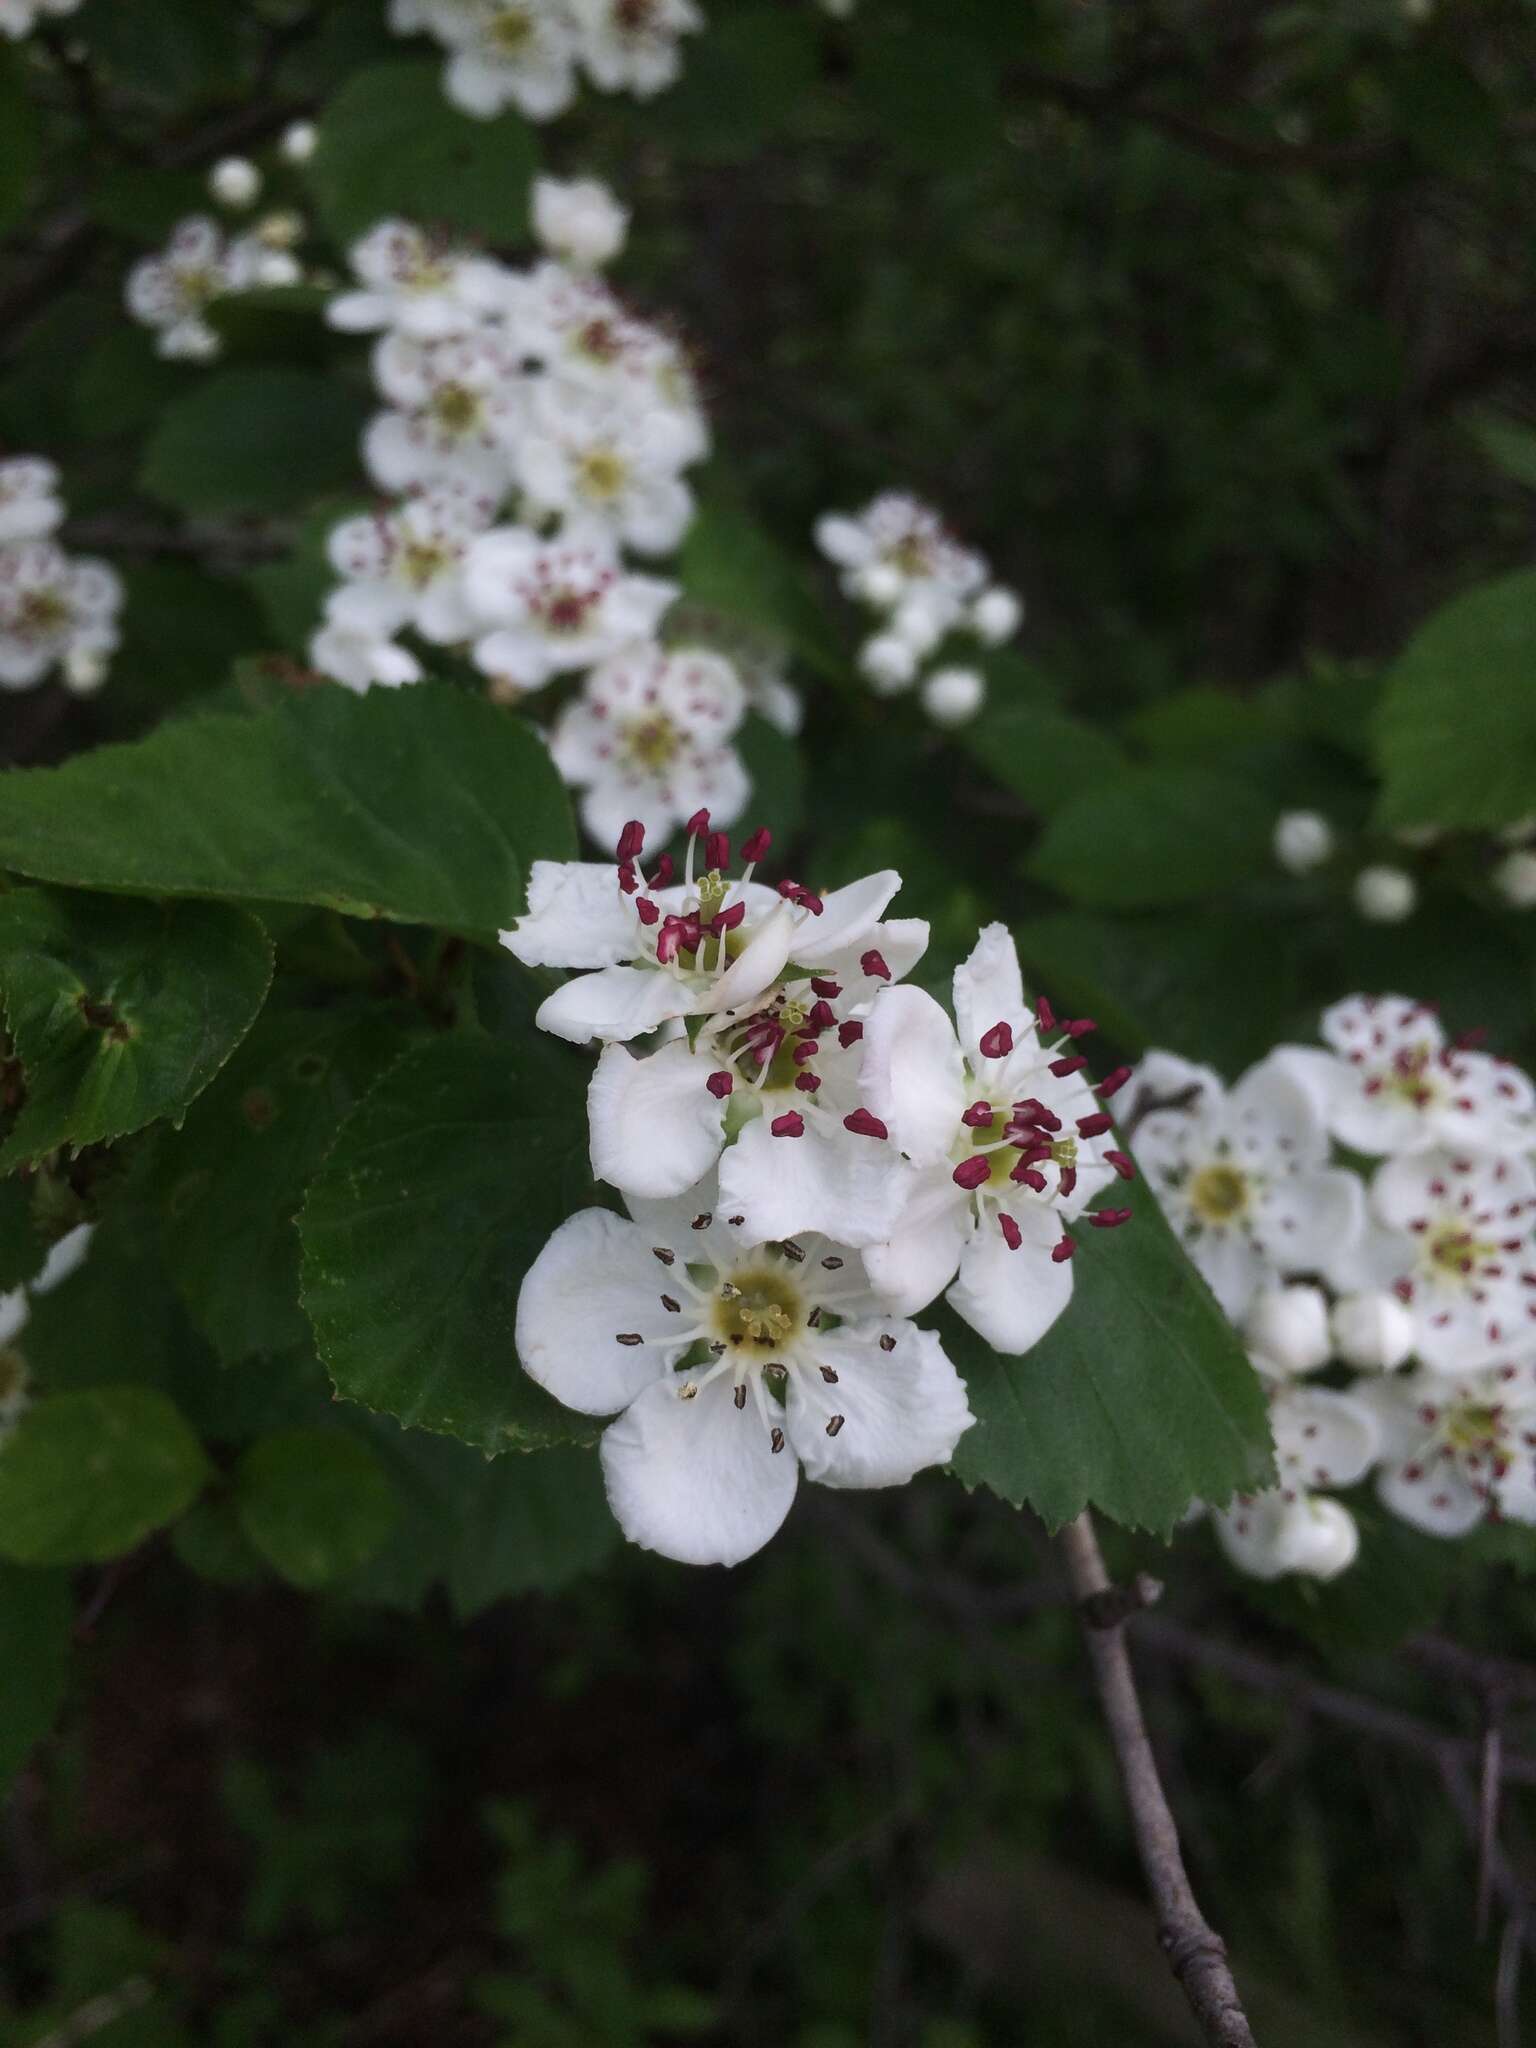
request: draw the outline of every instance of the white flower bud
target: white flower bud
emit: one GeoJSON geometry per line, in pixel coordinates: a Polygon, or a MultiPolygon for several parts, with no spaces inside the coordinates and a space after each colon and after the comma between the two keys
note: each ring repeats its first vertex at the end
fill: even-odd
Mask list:
{"type": "Polygon", "coordinates": [[[1334,1579],[1355,1561],[1359,1548],[1358,1528],[1352,1513],[1343,1504],[1327,1496],[1308,1496],[1298,1501],[1287,1518],[1281,1549],[1287,1570],[1322,1581],[1334,1579]]]}
{"type": "Polygon", "coordinates": [[[539,242],[553,255],[580,269],[597,269],[617,255],[623,247],[630,216],[606,185],[595,179],[560,180],[541,175],[534,180],[532,195],[532,225],[539,242]]]}
{"type": "Polygon", "coordinates": [[[293,210],[280,210],[267,214],[256,224],[255,235],[264,247],[273,250],[290,250],[301,241],[305,232],[305,224],[302,216],[293,210]]]}
{"type": "Polygon", "coordinates": [[[1536,907],[1536,851],[1522,849],[1508,853],[1493,872],[1492,879],[1495,889],[1511,907],[1523,910],[1536,907]]]}
{"type": "Polygon", "coordinates": [[[1018,630],[1024,615],[1023,603],[1016,593],[1000,585],[994,585],[982,592],[975,600],[971,608],[970,621],[975,634],[987,645],[999,645],[1011,638],[1018,630]]]}
{"type": "Polygon", "coordinates": [[[971,721],[980,710],[986,695],[986,679],[977,671],[960,667],[947,667],[936,670],[924,680],[920,694],[924,709],[935,724],[945,727],[956,727],[971,721]]]}
{"type": "Polygon", "coordinates": [[[879,610],[888,610],[898,602],[906,586],[901,572],[891,563],[876,559],[850,571],[845,580],[845,587],[849,595],[879,610]]]}
{"type": "Polygon", "coordinates": [[[1248,1343],[1263,1359],[1284,1373],[1298,1375],[1311,1372],[1327,1362],[1331,1352],[1327,1299],[1321,1289],[1308,1283],[1264,1288],[1254,1299],[1243,1326],[1248,1343]]]}
{"type": "Polygon", "coordinates": [[[957,606],[948,594],[929,589],[917,589],[909,592],[897,606],[891,620],[892,630],[904,640],[920,659],[935,649],[955,620],[957,606]]]}
{"type": "Polygon", "coordinates": [[[62,679],[68,691],[78,696],[94,695],[105,683],[109,669],[109,659],[106,653],[94,647],[75,646],[66,651],[62,665],[62,679]]]}
{"type": "Polygon", "coordinates": [[[287,162],[296,165],[306,164],[314,155],[319,140],[317,127],[312,122],[300,121],[292,124],[283,132],[279,145],[280,153],[287,162]]]}
{"type": "Polygon", "coordinates": [[[255,262],[253,276],[256,286],[266,288],[289,288],[302,282],[302,268],[293,255],[285,251],[270,250],[262,253],[255,262]]]}
{"type": "Polygon", "coordinates": [[[217,162],[209,173],[208,190],[217,203],[236,209],[243,209],[252,205],[260,193],[262,181],[256,166],[247,159],[232,157],[217,162]]]}
{"type": "Polygon", "coordinates": [[[1395,923],[1405,921],[1412,913],[1417,903],[1417,889],[1412,877],[1402,870],[1391,866],[1377,865],[1362,870],[1356,877],[1353,891],[1356,908],[1361,916],[1370,922],[1395,923]]]}
{"type": "Polygon", "coordinates": [[[1291,811],[1282,814],[1276,824],[1273,837],[1273,850],[1277,862],[1289,872],[1299,875],[1307,873],[1326,862],[1335,850],[1335,836],[1329,821],[1319,813],[1311,811],[1291,811]]]}
{"type": "Polygon", "coordinates": [[[863,644],[858,657],[858,666],[877,694],[885,696],[897,694],[910,687],[916,676],[917,656],[907,642],[892,632],[873,635],[863,644]]]}
{"type": "Polygon", "coordinates": [[[1408,1359],[1414,1347],[1414,1320],[1408,1308],[1390,1292],[1372,1291],[1344,1296],[1334,1304],[1329,1322],[1335,1351],[1342,1360],[1358,1369],[1385,1372],[1394,1370],[1408,1359]]]}

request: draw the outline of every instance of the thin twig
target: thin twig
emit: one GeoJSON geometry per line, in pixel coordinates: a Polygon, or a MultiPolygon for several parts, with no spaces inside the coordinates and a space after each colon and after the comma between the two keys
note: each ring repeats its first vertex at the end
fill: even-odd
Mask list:
{"type": "Polygon", "coordinates": [[[1159,1940],[1207,2041],[1215,2048],[1255,2048],[1254,2037],[1229,1968],[1224,1943],[1203,1917],[1185,1869],[1176,1825],[1164,1793],[1147,1732],[1125,1640],[1125,1614],[1118,1602],[1110,1613],[1112,1588],[1087,1511],[1061,1530],[1059,1544],[1072,1592],[1082,1616],[1097,1690],[1127,1796],[1139,1855],[1156,1910],[1159,1940]]]}

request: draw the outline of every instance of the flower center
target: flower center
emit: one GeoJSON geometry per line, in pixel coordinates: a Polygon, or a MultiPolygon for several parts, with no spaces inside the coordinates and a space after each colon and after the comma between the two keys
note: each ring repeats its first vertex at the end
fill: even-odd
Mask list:
{"type": "Polygon", "coordinates": [[[438,424],[451,434],[461,435],[473,429],[480,422],[481,402],[478,395],[465,386],[455,383],[444,383],[432,396],[431,411],[438,424]]]}
{"type": "Polygon", "coordinates": [[[611,500],[621,494],[627,479],[627,467],[622,458],[612,448],[596,447],[583,452],[578,465],[581,482],[586,495],[601,501],[611,500]]]}
{"type": "Polygon", "coordinates": [[[1203,1221],[1213,1224],[1224,1224],[1237,1218],[1248,1205],[1250,1189],[1247,1177],[1238,1169],[1224,1165],[1211,1165],[1200,1169],[1192,1178],[1188,1190],[1191,1206],[1203,1221]]]}
{"type": "Polygon", "coordinates": [[[533,37],[533,24],[530,15],[521,7],[506,7],[495,15],[488,25],[488,40],[501,56],[512,57],[524,54],[533,37]]]}
{"type": "Polygon", "coordinates": [[[623,729],[623,756],[629,765],[653,774],[663,771],[675,760],[682,748],[682,737],[672,720],[663,713],[645,719],[633,721],[623,729]]]}
{"type": "Polygon", "coordinates": [[[1500,1431],[1501,1411],[1493,1405],[1463,1404],[1452,1411],[1444,1426],[1444,1441],[1457,1453],[1489,1450],[1496,1442],[1500,1431]]]}
{"type": "Polygon", "coordinates": [[[576,633],[584,628],[589,615],[598,602],[600,595],[598,591],[567,586],[550,591],[538,602],[537,609],[547,629],[559,633],[576,633]]]}
{"type": "Polygon", "coordinates": [[[27,592],[20,601],[15,628],[22,637],[46,637],[56,633],[68,623],[70,609],[58,589],[48,588],[27,592]]]}
{"type": "Polygon", "coordinates": [[[1436,1231],[1428,1240],[1425,1250],[1427,1263],[1436,1274],[1447,1278],[1468,1279],[1498,1250],[1494,1243],[1477,1240],[1470,1231],[1450,1223],[1436,1231]]]}
{"type": "Polygon", "coordinates": [[[404,578],[412,587],[423,588],[437,578],[453,559],[449,551],[440,544],[426,541],[409,541],[403,547],[401,555],[401,570],[404,578]]]}
{"type": "Polygon", "coordinates": [[[711,1317],[718,1339],[732,1347],[752,1346],[764,1351],[776,1350],[792,1342],[805,1326],[805,1306],[799,1290],[784,1273],[769,1267],[740,1268],[722,1281],[711,1306],[711,1317]]]}

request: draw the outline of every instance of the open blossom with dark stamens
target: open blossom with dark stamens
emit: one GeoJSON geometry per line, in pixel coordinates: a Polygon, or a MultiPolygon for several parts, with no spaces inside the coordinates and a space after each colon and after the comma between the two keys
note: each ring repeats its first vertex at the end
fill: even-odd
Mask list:
{"type": "Polygon", "coordinates": [[[463,573],[464,597],[478,636],[474,646],[474,661],[486,674],[507,679],[523,691],[539,688],[555,674],[590,667],[634,643],[650,641],[679,588],[674,583],[624,570],[606,535],[563,535],[549,542],[521,527],[505,527],[481,535],[467,551],[463,573]]]}
{"type": "Polygon", "coordinates": [[[326,323],[342,331],[366,333],[393,330],[423,342],[463,333],[478,325],[501,299],[498,264],[446,243],[406,220],[383,219],[351,246],[347,257],[358,282],[357,288],[340,293],[326,305],[326,323]]]}
{"type": "Polygon", "coordinates": [[[1362,1383],[1357,1398],[1375,1414],[1382,1437],[1378,1491],[1386,1507],[1427,1533],[1449,1537],[1463,1535],[1486,1518],[1536,1523],[1536,1365],[1503,1363],[1470,1375],[1445,1376],[1424,1369],[1362,1383]]]}
{"type": "Polygon", "coordinates": [[[562,1223],[529,1271],[518,1300],[517,1352],[528,1373],[566,1405],[596,1416],[623,1411],[603,1434],[601,1456],[609,1503],[629,1540],[683,1562],[735,1564],[762,1547],[784,1522],[801,1475],[835,1487],[871,1488],[905,1483],[924,1467],[945,1463],[972,1420],[963,1385],[935,1335],[889,1313],[870,1287],[856,1250],[814,1233],[764,1245],[729,1220],[706,1187],[668,1204],[631,1203],[634,1221],[589,1209],[562,1223]]]}
{"type": "Polygon", "coordinates": [[[409,624],[430,641],[445,645],[464,640],[473,628],[461,572],[468,549],[492,517],[495,503],[458,484],[441,482],[391,509],[347,519],[331,531],[327,553],[344,582],[331,594],[327,616],[344,630],[385,640],[409,624]]]}
{"type": "Polygon", "coordinates": [[[937,1002],[921,990],[897,987],[876,997],[864,1028],[862,1082],[866,1103],[909,1164],[907,1201],[891,1238],[865,1254],[873,1283],[903,1312],[916,1312],[956,1277],[948,1299],[996,1350],[1020,1354],[1038,1341],[1071,1299],[1073,1241],[1064,1229],[1113,1178],[1096,1099],[1077,1059],[1060,1057],[1061,1040],[1044,1039],[1025,1001],[1016,950],[1004,926],[991,925],[953,978],[957,1029],[937,1002]]]}
{"type": "Polygon", "coordinates": [[[1450,1043],[1432,1008],[1399,996],[1353,996],[1324,1011],[1320,1029],[1332,1052],[1306,1047],[1284,1047],[1279,1054],[1315,1089],[1325,1122],[1341,1142],[1362,1153],[1389,1154],[1436,1145],[1467,1147],[1512,1154],[1536,1148],[1536,1089],[1523,1071],[1488,1054],[1450,1043]]]}

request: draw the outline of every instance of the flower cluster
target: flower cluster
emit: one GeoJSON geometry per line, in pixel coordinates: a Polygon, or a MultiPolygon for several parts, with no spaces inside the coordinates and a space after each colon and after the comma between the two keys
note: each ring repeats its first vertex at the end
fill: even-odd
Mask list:
{"type": "Polygon", "coordinates": [[[388,23],[396,34],[429,33],[449,52],[442,80],[447,98],[465,114],[489,120],[510,106],[533,121],[551,121],[575,100],[579,71],[598,90],[649,98],[673,83],[681,71],[680,37],[703,27],[705,19],[693,0],[389,0],[388,23]]]}
{"type": "MultiPolygon", "coordinates": [[[[219,354],[222,339],[206,317],[210,307],[219,299],[254,290],[292,286],[302,282],[302,271],[292,246],[304,230],[295,215],[274,212],[248,233],[228,238],[213,218],[199,214],[180,220],[161,253],[138,261],[128,273],[124,300],[133,319],[156,332],[156,352],[164,358],[206,363],[219,354]]],[[[231,205],[249,202],[233,194],[247,190],[238,173],[255,171],[242,160],[232,160],[214,170],[214,193],[231,205]]]]}
{"type": "MultiPolygon", "coordinates": [[[[1369,923],[1401,923],[1412,917],[1420,902],[1420,879],[1404,861],[1413,854],[1424,857],[1419,865],[1444,857],[1448,835],[1435,826],[1401,829],[1395,836],[1399,850],[1392,860],[1371,859],[1355,868],[1349,888],[1356,912],[1369,923]]],[[[1536,909],[1536,815],[1518,819],[1475,845],[1472,857],[1482,866],[1491,895],[1509,909],[1536,909]]],[[[1346,849],[1341,851],[1339,831],[1324,814],[1309,809],[1283,812],[1275,824],[1272,846],[1277,863],[1293,875],[1306,876],[1333,866],[1355,865],[1346,849]]]]}
{"type": "Polygon", "coordinates": [[[407,629],[434,646],[462,648],[504,702],[568,676],[582,681],[554,716],[550,748],[595,840],[610,845],[630,817],[661,838],[701,807],[730,824],[742,813],[751,785],[732,739],[751,704],[798,722],[798,705],[769,662],[752,681],[706,635],[659,637],[679,586],[630,562],[666,556],[678,548],[695,509],[684,472],[707,452],[708,430],[683,348],[633,312],[593,269],[621,248],[627,216],[601,184],[540,178],[533,189],[533,223],[550,255],[525,271],[451,246],[400,220],[380,222],[350,254],[358,285],[330,301],[331,324],[376,336],[373,369],[385,406],[364,433],[364,461],[389,502],[334,529],[329,556],[341,579],[310,649],[314,667],[355,689],[417,681],[422,665],[397,636],[407,629]]]}
{"type": "Polygon", "coordinates": [[[78,10],[83,0],[0,0],[0,35],[16,42],[30,34],[40,19],[65,16],[78,10]]]}
{"type": "Polygon", "coordinates": [[[67,689],[82,695],[96,691],[105,679],[109,657],[118,645],[122,587],[115,571],[98,559],[70,556],[54,538],[64,516],[57,467],[41,457],[0,458],[0,691],[32,688],[57,669],[67,689]]]}
{"type": "MultiPolygon", "coordinates": [[[[517,1342],[524,1369],[568,1405],[595,1416],[624,1411],[602,1438],[611,1505],[631,1539],[689,1562],[735,1562],[766,1542],[788,1511],[799,1467],[831,1486],[886,1486],[949,1458],[970,1417],[963,1388],[938,1339],[911,1320],[941,1295],[997,1350],[1019,1354],[1039,1340],[1071,1298],[1075,1225],[1094,1195],[1133,1172],[1101,1104],[1130,1078],[1120,1069],[1094,1088],[1080,1046],[1091,1020],[1058,1020],[1045,1000],[1026,1006],[1015,948],[1003,926],[989,926],[953,979],[954,1014],[903,979],[925,953],[925,923],[886,915],[901,878],[886,870],[824,894],[798,882],[754,880],[771,838],[758,830],[740,847],[745,872],[732,878],[730,842],[703,811],[692,818],[682,879],[666,854],[649,860],[638,821],[617,835],[616,864],[535,862],[526,914],[502,941],[525,966],[571,971],[536,1014],[541,1028],[599,1052],[588,1095],[592,1171],[624,1195],[630,1220],[592,1209],[565,1223],[530,1270],[519,1305],[517,1342]]],[[[1130,1210],[1102,1206],[1086,1221],[1113,1229],[1130,1210]]]]}
{"type": "Polygon", "coordinates": [[[1354,1560],[1359,1535],[1347,1507],[1330,1496],[1374,1471],[1382,1502],[1420,1530],[1455,1537],[1489,1517],[1536,1522],[1536,1090],[1519,1069],[1445,1033],[1430,1007],[1395,996],[1350,996],[1322,1016],[1324,1047],[1281,1046],[1228,1090],[1211,1070],[1160,1052],[1143,1062],[1132,1107],[1138,1158],[1154,1191],[1268,1383],[1280,1484],[1263,1496],[1238,1502],[1215,1518],[1224,1547],[1243,1569],[1268,1578],[1291,1572],[1329,1578],[1354,1560]]]}
{"type": "Polygon", "coordinates": [[[982,708],[986,681],[975,668],[941,656],[945,641],[958,634],[987,646],[1001,645],[1017,631],[1024,611],[1016,593],[992,582],[985,558],[959,545],[938,514],[913,496],[895,492],[879,495],[859,515],[825,514],[817,523],[814,536],[823,554],[838,567],[843,591],[875,614],[881,623],[860,648],[859,666],[878,695],[895,695],[917,686],[925,664],[930,664],[918,690],[923,707],[936,724],[951,726],[968,722],[982,708]]]}

